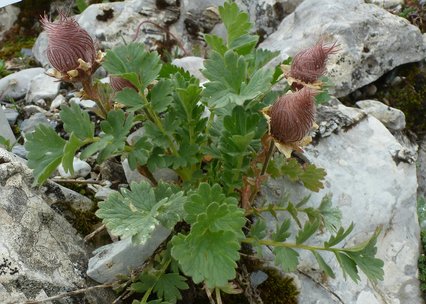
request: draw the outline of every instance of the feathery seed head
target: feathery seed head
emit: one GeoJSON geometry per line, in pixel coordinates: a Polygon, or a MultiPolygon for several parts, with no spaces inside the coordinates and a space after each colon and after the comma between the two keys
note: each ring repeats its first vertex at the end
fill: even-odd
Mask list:
{"type": "MultiPolygon", "coordinates": [[[[316,82],[324,73],[326,69],[326,62],[329,55],[337,52],[338,48],[335,41],[333,44],[326,44],[321,40],[316,44],[312,47],[301,51],[294,56],[290,69],[289,76],[297,81],[298,80],[306,84],[312,84],[316,82]]],[[[297,83],[295,88],[299,89],[304,85],[297,83]]]]}
{"type": "Polygon", "coordinates": [[[63,75],[63,79],[68,81],[77,80],[85,76],[90,75],[99,67],[99,61],[94,42],[86,30],[85,30],[73,19],[61,13],[58,21],[52,22],[45,16],[41,18],[41,23],[48,36],[47,56],[52,66],[63,75]]]}
{"type": "Polygon", "coordinates": [[[315,104],[314,97],[316,93],[314,90],[305,87],[300,90],[280,97],[269,109],[270,123],[270,133],[273,138],[280,143],[292,143],[300,141],[305,137],[312,127],[313,125],[315,113],[315,104]]]}

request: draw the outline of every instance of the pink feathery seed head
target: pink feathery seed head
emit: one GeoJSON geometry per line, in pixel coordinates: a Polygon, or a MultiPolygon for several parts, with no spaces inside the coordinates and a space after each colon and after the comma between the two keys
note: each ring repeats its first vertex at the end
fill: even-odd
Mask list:
{"type": "Polygon", "coordinates": [[[323,75],[326,69],[326,63],[328,56],[337,52],[338,48],[336,42],[330,44],[326,44],[322,39],[311,48],[309,48],[301,51],[295,55],[292,62],[289,74],[289,76],[297,80],[299,80],[305,83],[313,83],[317,81],[319,77],[323,75]]]}
{"type": "Polygon", "coordinates": [[[120,91],[124,89],[125,88],[129,88],[133,89],[137,91],[137,88],[128,80],[124,79],[120,77],[114,76],[110,76],[110,84],[112,88],[116,91],[120,91]]]}
{"type": "Polygon", "coordinates": [[[313,90],[305,87],[300,90],[292,93],[281,96],[272,106],[269,111],[270,117],[270,132],[273,138],[282,143],[291,143],[299,141],[305,137],[312,127],[316,110],[314,98],[317,92],[313,90]]]}
{"type": "Polygon", "coordinates": [[[86,30],[85,30],[73,19],[61,13],[59,18],[60,19],[54,22],[50,21],[45,15],[41,19],[41,23],[48,36],[47,57],[54,68],[64,74],[69,71],[77,69],[80,64],[78,60],[81,59],[92,66],[95,62],[96,58],[96,50],[93,40],[86,30]]]}

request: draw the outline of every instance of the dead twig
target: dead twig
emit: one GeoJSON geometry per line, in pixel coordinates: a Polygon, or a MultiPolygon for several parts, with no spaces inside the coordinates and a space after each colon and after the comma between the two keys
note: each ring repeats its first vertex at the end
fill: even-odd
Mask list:
{"type": "Polygon", "coordinates": [[[98,285],[72,291],[63,293],[58,295],[39,300],[30,300],[25,302],[25,304],[37,304],[41,303],[60,299],[66,297],[68,297],[91,291],[96,289],[105,288],[112,288],[113,284],[101,284],[103,285],[98,285]]]}
{"type": "Polygon", "coordinates": [[[84,238],[84,242],[88,242],[91,239],[98,233],[102,231],[106,228],[105,224],[102,225],[86,236],[84,238]]]}
{"type": "Polygon", "coordinates": [[[103,181],[89,180],[70,179],[55,178],[51,179],[50,180],[57,183],[66,183],[83,184],[95,184],[102,185],[102,187],[105,183],[103,181]]]}
{"type": "Polygon", "coordinates": [[[161,26],[158,24],[154,22],[149,20],[145,20],[139,24],[136,30],[136,32],[134,36],[133,41],[135,41],[139,35],[140,29],[143,24],[150,24],[156,27],[166,33],[166,35],[170,35],[176,42],[181,50],[183,51],[184,55],[185,56],[189,56],[189,54],[184,47],[182,42],[172,33],[166,28],[161,26]]]}

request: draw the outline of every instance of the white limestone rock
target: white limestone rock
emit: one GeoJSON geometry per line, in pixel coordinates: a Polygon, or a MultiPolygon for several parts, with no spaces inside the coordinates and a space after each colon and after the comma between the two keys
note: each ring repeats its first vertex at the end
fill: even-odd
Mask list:
{"type": "Polygon", "coordinates": [[[327,41],[337,41],[340,49],[339,53],[331,56],[327,67],[328,71],[327,75],[336,86],[335,93],[336,97],[344,96],[376,80],[385,73],[402,64],[419,61],[425,58],[426,51],[421,32],[418,28],[410,24],[407,20],[392,14],[374,4],[368,4],[361,0],[325,0],[321,1],[313,0],[305,0],[298,6],[294,12],[283,20],[278,29],[263,42],[259,47],[281,52],[281,59],[293,56],[299,51],[313,45],[321,38],[327,41]]]}
{"type": "MultiPolygon", "coordinates": [[[[76,235],[75,229],[61,216],[47,205],[48,198],[40,191],[31,187],[33,180],[32,173],[20,159],[0,148],[0,185],[0,259],[1,263],[0,298],[0,303],[24,303],[28,300],[40,299],[71,290],[88,287],[85,276],[87,254],[82,239],[76,235]]],[[[93,294],[86,294],[82,300],[80,296],[73,297],[72,301],[81,301],[89,303],[111,303],[113,299],[102,292],[93,294]]]]}
{"type": "Polygon", "coordinates": [[[58,171],[62,178],[72,178],[83,177],[83,178],[90,174],[90,173],[92,169],[90,165],[87,162],[80,159],[76,157],[74,157],[73,162],[73,166],[74,172],[72,173],[68,171],[69,172],[66,172],[61,163],[58,167],[58,171]]]}
{"type": "Polygon", "coordinates": [[[26,104],[34,103],[41,99],[48,99],[52,100],[54,98],[58,95],[60,83],[57,79],[43,73],[38,75],[31,80],[30,85],[28,92],[26,96],[26,104]]]}
{"type": "Polygon", "coordinates": [[[17,99],[24,97],[27,93],[29,89],[31,80],[37,76],[43,74],[45,70],[42,68],[30,68],[16,72],[5,77],[0,79],[0,100],[17,99]]]}
{"type": "Polygon", "coordinates": [[[388,129],[396,131],[404,129],[406,125],[405,114],[400,110],[386,105],[379,101],[375,100],[362,100],[355,103],[360,108],[364,110],[364,112],[373,116],[382,122],[388,129]]]}
{"type": "Polygon", "coordinates": [[[16,142],[16,139],[8,121],[8,120],[2,107],[0,107],[0,136],[1,136],[6,139],[12,144],[16,142]]]}
{"type": "Polygon", "coordinates": [[[0,27],[0,42],[3,38],[3,35],[9,30],[10,30],[17,19],[20,12],[20,10],[18,7],[10,5],[6,5],[8,6],[2,7],[0,9],[0,18],[1,22],[0,27]]]}
{"type": "Polygon", "coordinates": [[[204,58],[193,56],[188,56],[181,58],[177,58],[172,61],[172,64],[182,68],[198,79],[199,79],[201,83],[207,81],[207,79],[202,74],[200,70],[204,69],[204,58]]]}
{"type": "Polygon", "coordinates": [[[94,256],[89,261],[87,275],[94,280],[100,283],[106,283],[114,281],[117,275],[122,274],[128,275],[132,269],[142,266],[145,261],[150,257],[162,242],[167,239],[171,232],[172,231],[161,226],[157,226],[150,236],[150,238],[143,243],[138,245],[133,244],[130,238],[125,239],[111,244],[100,247],[93,252],[94,256]]]}
{"type": "MultiPolygon", "coordinates": [[[[417,274],[417,261],[420,243],[416,209],[416,196],[417,184],[415,164],[395,160],[394,152],[404,149],[382,123],[375,118],[366,114],[354,124],[336,128],[332,134],[320,139],[317,145],[307,147],[305,154],[315,165],[326,169],[325,188],[318,193],[309,193],[302,185],[292,183],[286,179],[270,180],[262,193],[270,200],[276,198],[277,194],[289,193],[292,200],[296,202],[306,195],[311,194],[310,205],[318,206],[323,196],[329,193],[333,195],[333,204],[339,207],[343,215],[342,223],[347,226],[352,222],[356,225],[348,241],[340,244],[349,246],[367,239],[381,225],[382,231],[377,241],[378,252],[376,256],[384,261],[384,280],[375,286],[367,282],[364,275],[358,285],[349,279],[345,280],[333,256],[324,256],[336,273],[336,279],[329,279],[322,283],[341,298],[344,303],[373,304],[383,304],[422,303],[417,274]]],[[[340,303],[332,294],[326,292],[304,276],[299,276],[303,284],[299,301],[304,304],[325,303],[340,303]]],[[[321,272],[311,255],[301,250],[301,269],[315,278],[320,276],[321,272]]],[[[327,240],[327,235],[317,235],[318,240],[327,240]]],[[[340,105],[333,108],[336,113],[345,107],[340,105]]],[[[346,123],[352,118],[341,112],[338,117],[347,116],[346,123]]],[[[351,109],[352,117],[361,110],[351,109]]],[[[328,111],[331,118],[332,108],[328,107],[328,111]]],[[[318,112],[323,111],[322,106],[318,112]]]]}

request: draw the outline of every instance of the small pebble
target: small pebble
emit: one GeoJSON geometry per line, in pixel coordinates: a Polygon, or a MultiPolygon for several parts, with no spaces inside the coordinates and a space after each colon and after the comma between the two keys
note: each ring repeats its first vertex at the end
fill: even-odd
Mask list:
{"type": "Polygon", "coordinates": [[[63,95],[59,95],[55,97],[50,106],[50,109],[51,111],[55,109],[60,107],[60,106],[66,102],[66,100],[64,96],[63,95]]]}
{"type": "Polygon", "coordinates": [[[86,177],[91,171],[91,166],[86,162],[76,157],[75,156],[73,162],[74,174],[71,174],[71,172],[65,172],[64,168],[63,168],[62,164],[58,166],[58,171],[62,178],[67,178],[86,177]]]}

